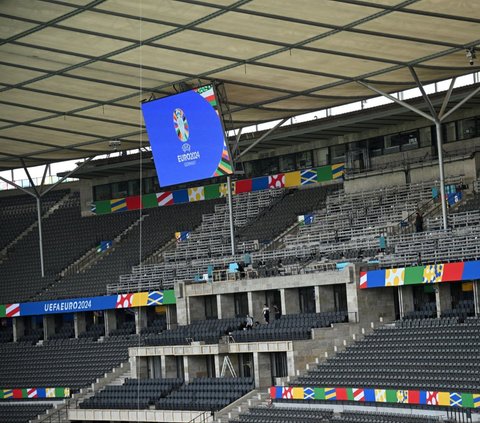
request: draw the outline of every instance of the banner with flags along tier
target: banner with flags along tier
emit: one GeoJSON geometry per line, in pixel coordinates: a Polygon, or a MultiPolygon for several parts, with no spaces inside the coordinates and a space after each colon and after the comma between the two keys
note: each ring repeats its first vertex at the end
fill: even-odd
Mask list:
{"type": "Polygon", "coordinates": [[[480,409],[480,393],[422,391],[418,390],[392,389],[378,389],[351,387],[318,387],[272,386],[269,391],[271,399],[294,400],[348,401],[398,404],[425,405],[455,407],[475,409],[480,409]]]}
{"type": "MultiPolygon", "coordinates": [[[[147,194],[140,196],[133,196],[117,199],[97,201],[92,204],[91,211],[96,214],[104,214],[148,208],[215,199],[226,197],[226,183],[216,184],[164,192],[147,194]]],[[[247,179],[236,180],[232,185],[232,191],[234,195],[262,190],[295,187],[315,183],[320,183],[335,180],[342,180],[345,172],[344,162],[315,168],[247,179]]]]}
{"type": "Polygon", "coordinates": [[[440,263],[431,265],[404,267],[406,268],[381,269],[364,272],[360,272],[360,288],[377,288],[395,286],[425,284],[435,284],[448,282],[469,281],[480,279],[480,261],[466,261],[464,262],[440,263]]]}
{"type": "Polygon", "coordinates": [[[130,293],[106,296],[90,297],[71,299],[36,302],[9,304],[0,306],[0,318],[5,317],[10,317],[29,316],[51,314],[57,314],[105,310],[119,308],[124,308],[176,304],[176,299],[174,290],[160,290],[157,291],[130,293]]]}

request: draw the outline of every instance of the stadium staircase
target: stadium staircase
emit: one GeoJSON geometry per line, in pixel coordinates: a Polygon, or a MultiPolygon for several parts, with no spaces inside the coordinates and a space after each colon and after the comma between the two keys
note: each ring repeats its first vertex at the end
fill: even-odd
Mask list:
{"type": "Polygon", "coordinates": [[[88,251],[77,260],[61,272],[60,271],[60,277],[86,271],[98,262],[114,252],[121,242],[127,237],[129,233],[143,221],[149,214],[143,214],[140,218],[135,221],[112,240],[112,246],[101,254],[99,254],[97,245],[88,251]]]}
{"type": "MultiPolygon", "coordinates": [[[[8,252],[21,240],[31,232],[38,227],[38,221],[36,220],[0,251],[0,265],[8,258],[8,252]]],[[[50,207],[42,216],[42,222],[50,216],[57,210],[64,205],[67,201],[71,199],[74,193],[67,193],[57,202],[50,207]]]]}
{"type": "Polygon", "coordinates": [[[225,423],[232,419],[236,419],[241,414],[245,412],[250,408],[258,406],[266,403],[269,397],[269,393],[262,391],[264,390],[255,389],[215,414],[213,422],[216,423],[225,423]]]}
{"type": "Polygon", "coordinates": [[[131,366],[129,361],[128,361],[115,368],[110,372],[105,374],[103,378],[100,378],[90,386],[86,388],[82,388],[79,392],[72,395],[72,397],[63,401],[59,404],[54,406],[54,408],[48,409],[44,415],[39,416],[39,418],[30,422],[31,423],[65,423],[70,421],[68,417],[68,411],[71,409],[76,409],[84,401],[92,397],[97,393],[103,390],[106,386],[113,385],[122,385],[126,379],[131,377],[131,366]]]}

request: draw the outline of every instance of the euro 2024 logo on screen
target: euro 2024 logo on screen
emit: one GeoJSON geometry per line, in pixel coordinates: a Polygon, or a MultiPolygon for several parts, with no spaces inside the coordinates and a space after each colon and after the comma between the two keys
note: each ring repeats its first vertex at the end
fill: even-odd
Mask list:
{"type": "Polygon", "coordinates": [[[194,165],[196,160],[200,158],[200,151],[191,151],[191,146],[187,142],[189,138],[190,134],[189,125],[187,119],[183,110],[179,108],[176,108],[173,113],[173,122],[176,134],[179,139],[182,143],[182,148],[183,154],[177,155],[177,159],[179,163],[183,163],[185,167],[194,165]]]}

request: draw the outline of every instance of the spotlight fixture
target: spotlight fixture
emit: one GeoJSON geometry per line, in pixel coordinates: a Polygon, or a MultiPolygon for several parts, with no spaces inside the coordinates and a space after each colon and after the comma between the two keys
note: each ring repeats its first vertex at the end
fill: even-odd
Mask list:
{"type": "Polygon", "coordinates": [[[476,52],[475,47],[470,47],[466,49],[466,56],[468,60],[470,65],[473,66],[476,58],[476,52]]]}

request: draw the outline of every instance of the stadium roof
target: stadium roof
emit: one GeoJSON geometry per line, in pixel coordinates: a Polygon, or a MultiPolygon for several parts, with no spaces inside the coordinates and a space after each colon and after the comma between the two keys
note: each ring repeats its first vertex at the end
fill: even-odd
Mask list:
{"type": "Polygon", "coordinates": [[[223,82],[231,114],[230,126],[235,128],[300,114],[367,98],[376,94],[357,82],[362,81],[390,93],[417,86],[409,68],[414,68],[423,84],[473,72],[465,53],[467,48],[480,44],[480,2],[475,0],[456,2],[449,0],[386,0],[368,1],[346,0],[216,0],[211,2],[191,0],[97,0],[43,1],[23,0],[1,0],[0,9],[0,170],[20,167],[22,158],[27,166],[89,156],[109,152],[108,140],[121,139],[123,149],[137,148],[144,130],[139,103],[153,94],[157,98],[211,81],[223,82]]]}

